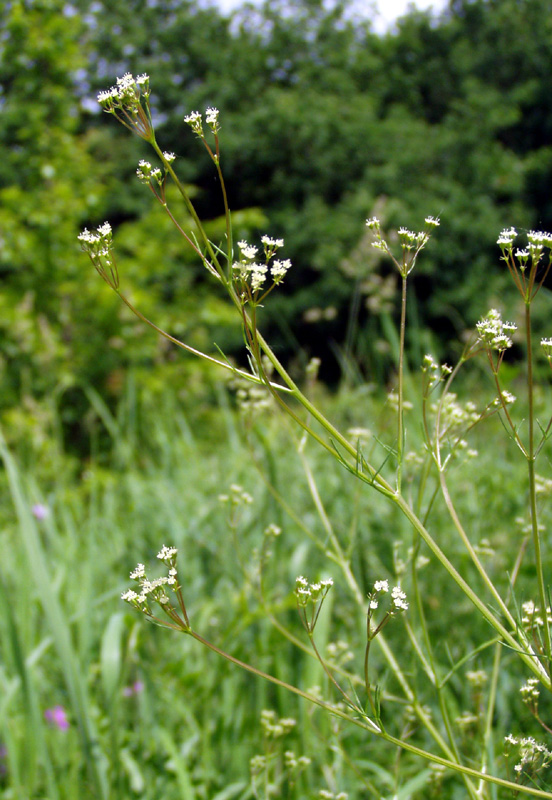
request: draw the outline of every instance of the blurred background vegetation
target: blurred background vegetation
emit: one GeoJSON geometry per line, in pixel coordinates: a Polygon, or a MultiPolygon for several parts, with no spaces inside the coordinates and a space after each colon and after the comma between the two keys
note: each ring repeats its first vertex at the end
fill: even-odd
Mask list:
{"type": "Polygon", "coordinates": [[[90,451],[88,424],[97,416],[86,392],[92,386],[114,411],[130,371],[153,391],[170,381],[196,402],[194,377],[203,369],[167,347],[129,315],[92,271],[75,238],[80,230],[109,220],[113,224],[123,287],[145,314],[177,336],[212,351],[214,342],[230,356],[244,359],[240,328],[196,261],[134,174],[138,159],[151,156],[145,145],[100,111],[94,97],[126,71],[151,75],[159,143],[178,154],[177,166],[215,240],[223,239],[221,196],[213,170],[183,119],[185,113],[213,104],[222,111],[222,160],[238,237],[255,237],[260,231],[284,238],[294,269],[264,311],[263,327],[284,359],[322,358],[322,377],[333,386],[345,375],[384,383],[393,365],[394,274],[369,247],[364,220],[375,213],[387,227],[421,228],[426,214],[440,215],[443,224],[420,263],[412,288],[410,352],[415,365],[428,347],[441,356],[503,291],[503,273],[497,257],[496,235],[504,227],[551,228],[552,210],[549,187],[552,164],[552,21],[546,0],[454,0],[439,18],[413,11],[389,35],[375,35],[350,1],[275,0],[222,17],[215,7],[179,0],[130,0],[121,5],[92,0],[7,0],[0,11],[0,146],[0,281],[0,414],[13,441],[47,433],[55,406],[61,414],[65,444],[81,457],[90,451]]]}
{"type": "MultiPolygon", "coordinates": [[[[150,74],[159,144],[178,155],[176,164],[214,241],[223,240],[222,204],[216,176],[182,117],[212,104],[221,110],[221,161],[234,213],[235,238],[283,237],[294,268],[263,311],[261,327],[294,374],[301,376],[310,357],[322,358],[320,391],[344,425],[362,426],[378,416],[369,388],[392,385],[396,350],[396,279],[391,267],[371,247],[364,220],[376,214],[386,230],[403,225],[418,231],[429,213],[442,222],[420,260],[411,284],[408,349],[411,368],[417,369],[425,351],[452,359],[466,332],[490,305],[499,304],[509,319],[516,316],[498,257],[497,235],[503,227],[552,229],[552,22],[549,0],[452,0],[440,18],[413,11],[388,35],[375,35],[352,1],[274,0],[224,16],[214,6],[182,0],[5,0],[0,9],[0,427],[15,461],[4,451],[0,591],[1,621],[0,785],[6,798],[57,797],[247,798],[247,759],[258,745],[254,724],[267,703],[290,712],[281,695],[238,674],[168,636],[146,637],[141,624],[118,607],[127,571],[165,542],[185,548],[193,597],[209,595],[211,602],[193,609],[200,624],[215,631],[235,654],[268,668],[281,645],[259,623],[232,562],[236,547],[219,537],[225,521],[213,498],[258,462],[313,526],[319,524],[296,466],[277,467],[292,446],[268,425],[259,431],[253,456],[233,409],[223,376],[168,346],[129,313],[97,275],[77,244],[78,232],[111,221],[123,290],[147,316],[181,340],[244,362],[240,323],[135,174],[138,159],[152,157],[145,145],[100,111],[94,97],[126,72],[150,74]],[[71,732],[49,729],[40,710],[60,704],[68,710],[71,732]],[[29,513],[33,505],[47,508],[47,516],[29,513]],[[82,753],[93,766],[82,776],[82,753]]],[[[345,537],[370,547],[370,563],[354,563],[364,589],[393,561],[388,531],[398,524],[385,507],[345,486],[347,476],[328,474],[322,478],[321,493],[345,537]]],[[[345,767],[336,754],[336,733],[329,721],[296,738],[297,753],[319,751],[327,784],[339,786],[345,767]]],[[[490,515],[482,519],[466,490],[466,506],[482,539],[505,536],[493,523],[506,509],[499,504],[494,443],[480,487],[490,515]]],[[[293,538],[280,546],[276,586],[281,594],[312,555],[293,538]]],[[[244,519],[244,552],[263,523],[286,518],[257,478],[257,509],[244,519]]],[[[519,482],[506,445],[500,488],[508,496],[506,517],[520,514],[519,482]]],[[[376,747],[362,767],[390,791],[395,786],[376,747]]],[[[303,663],[286,648],[278,667],[284,680],[302,675],[303,663]]],[[[438,610],[449,590],[431,575],[431,602],[438,610]]],[[[544,292],[539,325],[551,318],[550,294],[544,292]]],[[[502,701],[498,713],[506,731],[513,709],[502,701]]],[[[461,638],[467,648],[478,632],[466,621],[461,638]]],[[[346,630],[353,626],[343,607],[337,613],[346,630]]],[[[458,605],[456,623],[461,628],[468,609],[458,605]]]]}

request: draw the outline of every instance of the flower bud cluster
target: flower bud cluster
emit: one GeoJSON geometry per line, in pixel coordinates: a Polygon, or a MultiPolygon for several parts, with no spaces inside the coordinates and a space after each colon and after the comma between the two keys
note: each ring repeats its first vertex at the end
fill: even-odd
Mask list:
{"type": "Polygon", "coordinates": [[[435,360],[431,354],[425,354],[422,366],[422,372],[428,376],[428,388],[430,389],[439,383],[448,375],[452,372],[452,368],[445,364],[440,364],[435,360]]]}
{"type": "Polygon", "coordinates": [[[253,504],[253,497],[243,489],[243,487],[237,484],[232,484],[230,487],[229,492],[218,496],[218,500],[222,503],[227,503],[234,507],[249,505],[253,504]]]}
{"type": "Polygon", "coordinates": [[[160,186],[162,186],[164,182],[164,175],[162,171],[159,167],[152,167],[151,163],[145,160],[140,160],[136,173],[141,182],[149,185],[153,182],[155,182],[160,186]]]}
{"type": "Polygon", "coordinates": [[[532,708],[536,711],[540,694],[538,687],[539,681],[537,678],[533,677],[527,680],[526,684],[522,685],[520,689],[520,693],[522,697],[523,702],[532,708]]]}
{"type": "Polygon", "coordinates": [[[291,771],[295,771],[304,769],[311,764],[311,759],[307,756],[302,756],[296,757],[295,753],[291,750],[287,750],[284,754],[284,767],[291,771]]]}
{"type": "Polygon", "coordinates": [[[236,393],[236,397],[240,412],[246,415],[248,419],[251,419],[260,413],[272,407],[274,402],[271,393],[263,386],[244,381],[237,386],[236,393]]]}
{"type": "Polygon", "coordinates": [[[513,341],[508,335],[518,329],[514,323],[503,322],[499,311],[495,309],[491,309],[486,316],[476,324],[478,334],[478,338],[487,348],[494,349],[501,352],[513,346],[513,341]]]}

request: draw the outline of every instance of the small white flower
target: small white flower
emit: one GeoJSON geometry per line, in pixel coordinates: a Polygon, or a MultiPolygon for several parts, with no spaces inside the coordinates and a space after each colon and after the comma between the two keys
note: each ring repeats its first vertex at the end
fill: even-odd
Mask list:
{"type": "Polygon", "coordinates": [[[141,578],[145,577],[145,569],[144,564],[139,563],[135,569],[130,573],[130,578],[134,580],[137,580],[141,578]]]}
{"type": "Polygon", "coordinates": [[[168,547],[164,545],[157,555],[157,558],[164,561],[170,561],[173,557],[177,555],[177,547],[168,547]]]}
{"type": "Polygon", "coordinates": [[[284,243],[284,239],[275,239],[264,234],[261,238],[261,242],[267,247],[274,248],[278,248],[283,247],[284,243]]]}
{"type": "Polygon", "coordinates": [[[408,610],[409,605],[406,601],[406,595],[399,586],[395,586],[392,590],[391,595],[393,604],[397,610],[408,610]]]}
{"type": "Polygon", "coordinates": [[[489,347],[497,350],[502,351],[511,347],[513,343],[511,338],[505,334],[515,331],[517,327],[515,324],[502,321],[500,312],[495,309],[491,309],[486,316],[475,325],[479,335],[479,340],[489,347]]]}
{"type": "Polygon", "coordinates": [[[205,113],[207,123],[212,129],[214,133],[219,129],[218,120],[219,110],[212,107],[208,107],[205,113]]]}
{"type": "Polygon", "coordinates": [[[164,151],[163,154],[164,159],[169,163],[171,163],[175,160],[176,156],[173,152],[168,152],[164,151]]]}
{"type": "Polygon", "coordinates": [[[110,105],[111,101],[118,97],[118,91],[116,87],[112,87],[108,90],[98,92],[97,99],[98,103],[102,105],[110,105]]]}
{"type": "Polygon", "coordinates": [[[189,124],[192,129],[197,136],[203,137],[204,136],[202,124],[202,116],[199,111],[194,111],[184,117],[184,121],[189,124]]]}
{"type": "Polygon", "coordinates": [[[387,579],[383,580],[374,582],[374,591],[384,593],[388,592],[389,588],[389,584],[387,579]]]}
{"type": "Polygon", "coordinates": [[[98,232],[100,236],[105,237],[109,236],[112,232],[111,226],[109,222],[105,222],[100,226],[98,228],[98,232]]]}
{"type": "Polygon", "coordinates": [[[245,241],[238,241],[238,247],[240,250],[241,256],[246,259],[251,260],[255,257],[258,251],[258,248],[254,246],[249,244],[245,241]]]}
{"type": "Polygon", "coordinates": [[[502,230],[497,241],[498,245],[507,249],[511,249],[513,241],[517,235],[517,231],[512,226],[510,229],[506,229],[502,230]]]}
{"type": "Polygon", "coordinates": [[[251,276],[251,287],[254,291],[258,291],[262,287],[266,280],[266,274],[269,268],[264,264],[260,264],[254,263],[249,265],[251,276]]]}
{"type": "Polygon", "coordinates": [[[273,278],[275,283],[281,282],[285,276],[287,272],[291,267],[291,262],[289,258],[284,260],[275,260],[271,267],[271,274],[273,278]]]}

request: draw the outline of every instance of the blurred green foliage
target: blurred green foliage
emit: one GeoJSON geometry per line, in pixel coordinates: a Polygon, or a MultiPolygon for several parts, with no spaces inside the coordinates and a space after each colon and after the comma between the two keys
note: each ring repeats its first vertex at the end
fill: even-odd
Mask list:
{"type": "Polygon", "coordinates": [[[180,177],[195,188],[194,201],[215,242],[223,241],[222,203],[212,167],[182,120],[184,114],[211,104],[221,109],[222,161],[238,238],[265,232],[284,238],[295,269],[264,311],[264,327],[283,358],[298,350],[323,358],[322,376],[333,382],[354,356],[368,380],[385,380],[392,365],[394,315],[380,290],[392,291],[388,266],[372,256],[365,236],[364,219],[377,212],[385,226],[420,228],[426,214],[441,214],[442,226],[421,262],[413,284],[411,358],[415,363],[422,348],[461,334],[503,290],[495,239],[503,226],[552,228],[552,207],[548,190],[551,163],[552,20],[546,0],[454,0],[440,18],[413,11],[389,34],[377,36],[350,0],[273,0],[224,16],[215,8],[195,1],[139,0],[113,4],[98,0],[7,0],[0,10],[0,147],[1,412],[12,440],[22,440],[54,425],[54,406],[61,411],[64,438],[82,455],[92,440],[85,420],[94,415],[85,391],[92,385],[115,407],[130,369],[146,381],[169,381],[183,390],[202,368],[175,354],[128,314],[94,274],[75,241],[80,229],[109,220],[114,227],[124,290],[148,316],[175,335],[214,351],[214,341],[230,356],[244,359],[241,331],[194,258],[134,174],[138,159],[149,156],[142,142],[99,112],[94,96],[126,71],[150,73],[159,143],[176,154],[180,177]],[[157,379],[146,377],[155,363],[157,379]]]}

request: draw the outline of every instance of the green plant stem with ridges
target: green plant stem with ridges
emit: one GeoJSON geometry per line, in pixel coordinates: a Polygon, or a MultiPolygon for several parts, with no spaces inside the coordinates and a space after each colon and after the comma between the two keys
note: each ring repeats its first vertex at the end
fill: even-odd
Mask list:
{"type": "Polygon", "coordinates": [[[538,515],[536,499],[535,468],[534,413],[533,366],[531,327],[531,297],[525,301],[525,332],[527,351],[527,385],[529,413],[528,411],[529,439],[527,453],[529,485],[529,496],[531,523],[539,599],[543,621],[543,635],[546,660],[546,668],[549,678],[552,674],[552,647],[550,631],[550,626],[547,620],[547,609],[548,605],[544,580],[544,572],[542,558],[540,537],[538,527],[538,515]]]}
{"type": "Polygon", "coordinates": [[[399,360],[398,371],[398,401],[397,424],[397,493],[401,493],[402,483],[403,458],[404,444],[404,419],[403,410],[404,396],[404,370],[405,348],[406,318],[407,282],[407,274],[402,274],[401,307],[400,330],[399,360]]]}

